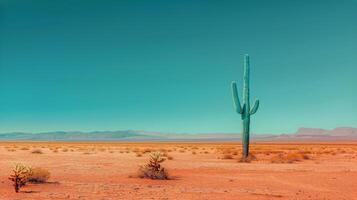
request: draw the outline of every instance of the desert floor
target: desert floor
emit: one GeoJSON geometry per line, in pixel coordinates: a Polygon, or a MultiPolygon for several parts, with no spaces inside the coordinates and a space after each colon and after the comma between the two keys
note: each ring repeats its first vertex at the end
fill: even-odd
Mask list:
{"type": "Polygon", "coordinates": [[[239,162],[241,147],[238,143],[78,143],[18,142],[0,142],[0,199],[28,200],[65,199],[115,200],[148,199],[217,199],[221,200],[228,199],[289,199],[338,200],[343,199],[350,200],[357,199],[357,144],[339,143],[318,143],[314,144],[280,143],[260,143],[252,144],[251,150],[256,159],[247,164],[239,162]],[[29,184],[22,188],[20,193],[15,193],[11,181],[7,179],[11,173],[14,163],[21,163],[35,167],[41,167],[50,171],[51,177],[48,183],[40,184],[29,184]],[[138,167],[148,162],[150,152],[161,151],[167,159],[163,164],[171,176],[172,180],[154,180],[136,178],[138,167]]]}

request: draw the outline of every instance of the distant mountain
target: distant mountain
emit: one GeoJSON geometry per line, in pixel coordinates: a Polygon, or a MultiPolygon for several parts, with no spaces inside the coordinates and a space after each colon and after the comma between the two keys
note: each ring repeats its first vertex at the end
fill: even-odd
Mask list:
{"type": "MultiPolygon", "coordinates": [[[[61,131],[52,132],[32,133],[15,132],[11,133],[4,133],[0,134],[0,140],[16,140],[20,141],[24,140],[39,141],[240,141],[242,135],[238,133],[218,133],[196,134],[185,134],[169,133],[153,132],[129,130],[124,131],[99,131],[87,132],[73,131],[69,132],[61,131]]],[[[343,141],[341,140],[348,141],[350,140],[357,141],[357,128],[345,127],[339,127],[332,130],[328,130],[315,128],[299,128],[297,132],[292,134],[282,134],[278,135],[270,134],[252,134],[252,140],[255,141],[343,141]]]]}
{"type": "Polygon", "coordinates": [[[357,140],[357,128],[347,127],[339,127],[332,130],[328,130],[316,128],[299,128],[297,132],[293,134],[283,134],[275,138],[275,139],[280,140],[294,140],[298,141],[305,140],[329,141],[339,140],[338,141],[344,140],[348,141],[349,140],[357,140]]]}

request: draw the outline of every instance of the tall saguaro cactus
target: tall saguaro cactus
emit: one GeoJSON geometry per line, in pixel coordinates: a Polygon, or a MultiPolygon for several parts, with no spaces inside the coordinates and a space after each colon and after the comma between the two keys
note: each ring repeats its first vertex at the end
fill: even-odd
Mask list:
{"type": "Polygon", "coordinates": [[[243,147],[243,155],[242,159],[245,160],[249,155],[249,145],[250,123],[250,116],[256,113],[258,109],[259,105],[259,101],[260,100],[256,99],[252,108],[250,105],[249,86],[249,76],[250,70],[249,55],[245,54],[247,55],[244,55],[244,65],[243,86],[243,104],[241,104],[239,99],[236,82],[233,81],[231,87],[232,85],[232,92],[233,100],[235,111],[239,114],[241,114],[241,117],[243,121],[242,143],[243,147]]]}

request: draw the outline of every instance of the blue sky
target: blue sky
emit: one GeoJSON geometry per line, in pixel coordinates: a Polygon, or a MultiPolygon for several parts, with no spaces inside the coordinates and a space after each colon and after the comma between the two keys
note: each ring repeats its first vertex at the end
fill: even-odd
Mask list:
{"type": "Polygon", "coordinates": [[[129,129],[171,132],[241,132],[240,116],[233,111],[230,89],[230,82],[237,79],[241,95],[243,67],[243,55],[247,52],[251,57],[251,99],[260,98],[261,107],[251,120],[253,133],[290,133],[301,127],[333,128],[339,126],[357,126],[357,1],[348,0],[336,1],[323,0],[280,1],[198,0],[111,1],[107,0],[92,1],[2,0],[0,7],[0,132],[21,131],[32,132],[62,130],[125,130],[129,129]]]}

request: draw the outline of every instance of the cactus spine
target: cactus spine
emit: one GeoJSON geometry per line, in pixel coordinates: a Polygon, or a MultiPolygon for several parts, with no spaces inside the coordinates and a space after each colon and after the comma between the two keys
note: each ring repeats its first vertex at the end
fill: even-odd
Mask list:
{"type": "Polygon", "coordinates": [[[249,154],[249,143],[250,137],[249,139],[250,125],[250,116],[254,114],[255,114],[258,109],[259,105],[259,101],[260,100],[256,99],[252,108],[251,108],[250,104],[249,87],[249,76],[250,70],[249,55],[245,54],[247,55],[244,55],[244,60],[243,91],[243,104],[241,104],[239,98],[238,93],[237,86],[236,82],[233,81],[231,87],[232,85],[232,90],[233,102],[235,110],[238,114],[241,114],[241,117],[243,122],[242,139],[243,151],[242,160],[246,160],[248,158],[249,154]]]}

